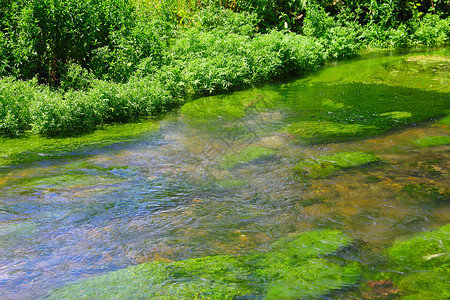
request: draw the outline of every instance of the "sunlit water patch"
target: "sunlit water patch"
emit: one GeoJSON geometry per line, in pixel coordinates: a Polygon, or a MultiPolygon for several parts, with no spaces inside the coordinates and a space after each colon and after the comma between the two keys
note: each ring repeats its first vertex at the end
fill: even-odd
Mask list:
{"type": "MultiPolygon", "coordinates": [[[[338,229],[353,239],[358,246],[347,259],[354,259],[367,267],[357,282],[368,281],[369,290],[347,289],[328,293],[329,297],[373,297],[370,285],[382,284],[372,275],[380,270],[390,272],[383,251],[397,239],[447,224],[450,215],[448,178],[449,162],[449,68],[448,52],[442,51],[350,61],[330,67],[304,78],[220,96],[202,98],[186,104],[179,113],[154,123],[128,125],[88,137],[48,142],[35,139],[22,152],[17,141],[7,140],[8,149],[2,152],[4,165],[0,170],[0,288],[5,299],[37,298],[66,283],[149,261],[171,262],[213,255],[244,255],[267,250],[271,243],[290,234],[320,229],[338,229]]],[[[283,282],[270,292],[290,293],[282,290],[283,282]]],[[[401,294],[399,287],[395,286],[384,290],[401,294]]],[[[256,298],[265,296],[259,289],[255,294],[256,298]]]]}

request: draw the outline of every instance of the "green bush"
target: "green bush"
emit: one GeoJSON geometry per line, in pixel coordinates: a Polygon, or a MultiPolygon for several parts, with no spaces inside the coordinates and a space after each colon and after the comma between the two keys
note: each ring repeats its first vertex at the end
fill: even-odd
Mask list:
{"type": "Polygon", "coordinates": [[[303,33],[308,36],[320,39],[324,45],[326,58],[334,58],[349,57],[356,54],[360,47],[359,37],[360,33],[359,24],[348,20],[340,20],[342,24],[340,24],[321,7],[317,5],[312,5],[307,9],[307,13],[304,22],[303,29],[303,33]]]}
{"type": "Polygon", "coordinates": [[[30,129],[31,118],[30,109],[30,105],[35,100],[37,86],[31,82],[16,81],[15,78],[8,77],[6,78],[0,79],[0,136],[13,137],[20,135],[24,131],[30,129]]]}
{"type": "Polygon", "coordinates": [[[224,32],[250,36],[255,34],[257,30],[257,24],[259,19],[257,14],[253,12],[248,12],[244,11],[240,13],[233,12],[232,10],[221,8],[214,6],[202,9],[196,16],[196,25],[210,31],[216,29],[224,32]]]}
{"type": "Polygon", "coordinates": [[[85,1],[65,0],[33,0],[18,2],[14,7],[15,15],[10,18],[5,30],[8,32],[13,47],[12,56],[14,60],[13,64],[17,74],[22,78],[29,79],[38,74],[41,82],[58,85],[63,67],[69,61],[74,61],[84,66],[88,64],[93,50],[106,45],[110,42],[110,33],[118,29],[131,27],[135,19],[132,4],[127,0],[89,0],[85,1]]]}
{"type": "Polygon", "coordinates": [[[89,88],[92,80],[93,80],[93,76],[91,74],[88,70],[83,68],[79,65],[75,63],[68,63],[67,71],[62,74],[61,79],[60,85],[62,89],[66,91],[71,90],[81,90],[85,91],[89,88]]]}
{"type": "Polygon", "coordinates": [[[303,33],[308,36],[319,38],[325,37],[328,33],[329,29],[335,25],[334,19],[326,12],[325,12],[324,8],[317,5],[313,5],[308,7],[307,14],[304,21],[303,28],[303,33]]]}
{"type": "Polygon", "coordinates": [[[161,34],[167,34],[167,32],[160,32],[157,23],[140,21],[131,29],[116,31],[111,34],[112,41],[109,45],[97,49],[93,52],[93,56],[89,66],[97,78],[119,82],[127,82],[131,76],[140,68],[144,73],[140,75],[143,76],[156,72],[154,71],[161,66],[162,60],[162,54],[165,47],[161,34]],[[145,67],[142,69],[142,61],[145,60],[145,67]]]}
{"type": "Polygon", "coordinates": [[[64,95],[45,89],[38,94],[36,101],[31,108],[32,118],[33,118],[32,127],[33,132],[38,133],[44,136],[52,137],[63,136],[70,136],[93,131],[98,123],[97,109],[93,106],[100,104],[88,102],[86,94],[79,92],[71,92],[64,95]]]}
{"type": "Polygon", "coordinates": [[[440,19],[439,16],[432,14],[426,14],[423,18],[419,23],[414,33],[414,37],[417,43],[429,46],[431,46],[445,42],[449,40],[450,34],[450,19],[440,19]]]}
{"type": "Polygon", "coordinates": [[[8,41],[3,32],[0,31],[0,77],[6,75],[7,75],[7,70],[9,66],[9,54],[8,41]]]}

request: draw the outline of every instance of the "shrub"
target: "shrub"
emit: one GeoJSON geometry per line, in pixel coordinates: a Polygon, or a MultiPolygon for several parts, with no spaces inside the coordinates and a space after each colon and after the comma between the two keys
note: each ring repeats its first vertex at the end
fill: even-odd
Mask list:
{"type": "Polygon", "coordinates": [[[303,33],[308,36],[319,38],[326,36],[330,28],[334,26],[335,23],[333,18],[329,14],[325,12],[324,8],[317,5],[312,5],[307,9],[307,13],[304,21],[303,28],[303,33]]]}
{"type": "Polygon", "coordinates": [[[257,14],[253,12],[248,12],[244,11],[240,13],[233,12],[232,10],[221,8],[214,6],[202,9],[196,16],[196,25],[204,28],[207,30],[219,30],[228,33],[232,33],[242,35],[252,35],[256,33],[257,29],[257,24],[259,19],[257,14]]]}
{"type": "Polygon", "coordinates": [[[87,95],[81,92],[69,92],[64,95],[45,89],[39,93],[36,100],[31,109],[33,121],[32,128],[33,132],[38,133],[44,136],[52,137],[63,136],[71,136],[93,131],[99,123],[98,116],[95,108],[92,102],[87,101],[87,95]]]}
{"type": "Polygon", "coordinates": [[[425,45],[430,46],[445,42],[449,39],[450,35],[450,19],[440,19],[439,16],[432,14],[426,14],[423,18],[419,23],[414,33],[414,37],[417,43],[425,45]]]}
{"type": "Polygon", "coordinates": [[[330,28],[328,32],[325,40],[326,56],[328,58],[336,58],[349,57],[353,56],[357,54],[361,46],[359,39],[359,31],[355,26],[338,26],[330,28]]]}
{"type": "Polygon", "coordinates": [[[131,26],[135,19],[133,15],[133,7],[128,0],[90,0],[86,1],[64,0],[59,1],[51,0],[34,0],[19,2],[16,6],[17,22],[11,20],[8,29],[11,36],[15,66],[20,77],[29,79],[38,74],[41,82],[58,85],[63,67],[67,62],[72,60],[86,67],[94,49],[107,45],[110,40],[110,33],[123,27],[127,28],[131,26]]]}
{"type": "Polygon", "coordinates": [[[89,65],[96,77],[105,80],[112,80],[116,82],[127,82],[133,73],[140,68],[146,74],[140,74],[143,76],[153,73],[155,69],[161,66],[162,60],[162,54],[165,46],[160,36],[161,32],[158,32],[158,27],[152,22],[144,22],[140,21],[130,31],[126,30],[117,31],[111,34],[112,42],[110,45],[99,48],[94,51],[92,59],[89,65]],[[142,60],[145,60],[145,67],[142,67],[142,60]]]}
{"type": "Polygon", "coordinates": [[[0,79],[0,136],[14,137],[20,135],[25,130],[30,129],[31,117],[29,108],[30,103],[34,102],[36,86],[34,83],[30,82],[15,81],[15,79],[10,77],[0,79]]]}
{"type": "Polygon", "coordinates": [[[0,77],[6,75],[7,75],[7,71],[9,63],[9,56],[8,41],[4,34],[0,31],[0,77]]]}
{"type": "Polygon", "coordinates": [[[61,83],[61,88],[66,91],[71,90],[87,90],[90,86],[91,81],[93,80],[93,76],[86,69],[82,68],[79,64],[73,63],[69,63],[66,72],[62,74],[61,83]]]}

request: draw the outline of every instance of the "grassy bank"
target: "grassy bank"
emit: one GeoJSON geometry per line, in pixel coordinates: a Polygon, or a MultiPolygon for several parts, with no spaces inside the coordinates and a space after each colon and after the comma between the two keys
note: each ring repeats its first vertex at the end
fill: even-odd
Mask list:
{"type": "Polygon", "coordinates": [[[105,124],[126,122],[140,118],[158,116],[180,105],[187,97],[224,92],[283,76],[305,73],[319,68],[326,60],[353,56],[363,49],[399,48],[417,45],[429,46],[447,42],[450,35],[448,12],[449,4],[439,0],[429,4],[414,2],[362,1],[357,6],[342,0],[331,5],[324,1],[211,1],[169,0],[162,1],[92,0],[80,4],[75,0],[17,1],[4,0],[1,4],[0,46],[0,137],[16,137],[30,132],[49,137],[73,136],[90,132],[105,124]]]}

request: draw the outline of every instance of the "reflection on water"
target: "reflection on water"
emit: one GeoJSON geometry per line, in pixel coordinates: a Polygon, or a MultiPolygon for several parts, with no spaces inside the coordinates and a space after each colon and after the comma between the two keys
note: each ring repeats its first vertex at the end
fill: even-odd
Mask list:
{"type": "Polygon", "coordinates": [[[424,121],[447,112],[449,87],[448,59],[440,52],[407,58],[389,57],[345,63],[299,80],[221,96],[200,99],[184,106],[179,114],[160,121],[159,136],[141,134],[134,141],[97,149],[87,150],[2,169],[0,175],[0,288],[5,299],[35,298],[46,294],[50,289],[81,278],[152,260],[170,261],[216,254],[242,254],[260,248],[289,233],[320,228],[338,229],[363,242],[374,253],[360,259],[373,260],[377,253],[397,238],[445,224],[450,217],[448,178],[450,145],[445,140],[427,148],[415,141],[422,137],[448,137],[448,122],[424,121]],[[380,158],[377,163],[335,170],[327,176],[312,178],[294,172],[294,165],[305,160],[319,160],[320,156],[363,150],[380,158]]]}

